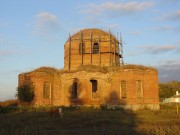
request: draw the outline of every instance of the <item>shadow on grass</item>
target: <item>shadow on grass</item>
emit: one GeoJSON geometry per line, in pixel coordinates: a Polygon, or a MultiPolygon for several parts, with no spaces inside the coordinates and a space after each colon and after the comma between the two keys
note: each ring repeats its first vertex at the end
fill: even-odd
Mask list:
{"type": "MultiPolygon", "coordinates": [[[[85,107],[81,107],[80,109],[76,110],[75,109],[73,113],[70,112],[65,112],[68,114],[69,113],[69,117],[68,117],[67,118],[65,113],[65,117],[62,121],[62,125],[64,133],[73,134],[95,134],[111,135],[118,134],[129,135],[133,134],[134,135],[139,134],[136,130],[136,123],[137,121],[136,116],[134,112],[130,110],[125,110],[120,108],[119,107],[114,105],[126,105],[126,102],[122,101],[119,100],[118,95],[116,91],[112,91],[106,99],[102,106],[99,109],[92,106],[91,108],[85,107]]],[[[75,105],[86,105],[86,101],[82,99],[79,99],[73,100],[69,97],[70,104],[75,105]]],[[[81,89],[77,89],[79,95],[80,94],[82,93],[81,89]]],[[[79,84],[78,88],[82,88],[79,86],[83,85],[79,83],[79,84]]],[[[70,90],[75,88],[71,87],[70,86],[69,92],[70,90]]]]}
{"type": "Polygon", "coordinates": [[[0,126],[0,130],[1,134],[16,135],[22,134],[45,135],[67,134],[69,135],[73,134],[74,135],[107,135],[124,134],[122,135],[131,134],[138,134],[135,129],[136,128],[135,121],[136,121],[134,115],[131,111],[117,110],[103,110],[83,107],[82,108],[74,109],[66,108],[64,111],[64,118],[55,117],[51,117],[48,112],[26,112],[16,113],[4,114],[0,114],[1,123],[0,126]]]}
{"type": "Polygon", "coordinates": [[[62,118],[55,116],[51,117],[49,113],[50,108],[41,107],[37,108],[33,108],[27,106],[23,108],[17,108],[13,111],[0,113],[0,134],[5,135],[57,135],[102,135],[132,135],[143,134],[147,135],[164,134],[177,135],[180,131],[180,115],[176,113],[173,107],[169,107],[163,106],[161,111],[157,111],[147,110],[141,110],[134,112],[127,110],[120,109],[116,108],[115,110],[107,109],[104,105],[102,108],[88,107],[63,107],[64,118],[62,118]]]}
{"type": "MultiPolygon", "coordinates": [[[[55,117],[51,117],[49,113],[48,109],[37,109],[29,108],[28,112],[28,107],[22,108],[16,108],[14,112],[6,113],[5,114],[1,113],[0,116],[0,134],[15,135],[23,134],[32,135],[62,135],[101,135],[132,135],[140,134],[136,130],[136,123],[137,121],[136,116],[133,112],[129,110],[125,110],[117,108],[113,109],[108,109],[106,106],[99,108],[93,106],[89,107],[82,106],[80,107],[63,107],[64,118],[55,117]],[[25,110],[27,111],[20,111],[25,110]]],[[[112,92],[106,102],[108,104],[112,104],[118,102],[117,93],[112,92]]],[[[78,103],[83,104],[83,100],[78,100],[77,104],[78,103]]],[[[74,99],[73,102],[74,104],[74,99]]]]}

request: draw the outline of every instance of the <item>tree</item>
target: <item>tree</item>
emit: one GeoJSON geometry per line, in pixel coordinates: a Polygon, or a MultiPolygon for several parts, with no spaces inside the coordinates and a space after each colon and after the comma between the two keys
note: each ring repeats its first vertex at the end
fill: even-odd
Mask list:
{"type": "Polygon", "coordinates": [[[159,92],[160,98],[168,98],[176,94],[176,91],[179,91],[180,93],[180,82],[176,81],[171,81],[173,82],[161,83],[159,85],[159,92]]]}
{"type": "Polygon", "coordinates": [[[24,84],[26,85],[19,86],[17,89],[17,96],[20,101],[25,102],[31,102],[33,100],[34,96],[34,86],[31,84],[24,84]]]}

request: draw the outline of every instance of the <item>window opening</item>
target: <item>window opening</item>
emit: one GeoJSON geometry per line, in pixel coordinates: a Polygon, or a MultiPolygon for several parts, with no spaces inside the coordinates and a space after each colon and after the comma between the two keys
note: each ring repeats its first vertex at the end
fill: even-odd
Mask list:
{"type": "Polygon", "coordinates": [[[97,87],[97,80],[90,80],[92,85],[92,98],[98,98],[99,97],[97,87]]]}
{"type": "Polygon", "coordinates": [[[142,85],[142,81],[141,80],[137,80],[136,83],[136,92],[137,98],[142,98],[143,96],[142,85]]]}
{"type": "Polygon", "coordinates": [[[126,81],[122,80],[124,81],[121,81],[121,97],[123,98],[127,98],[126,87],[126,81]]]}
{"type": "Polygon", "coordinates": [[[99,44],[98,43],[94,43],[93,46],[93,53],[97,54],[98,52],[99,54],[99,44]]]}
{"type": "Polygon", "coordinates": [[[77,88],[78,84],[77,81],[74,81],[72,85],[72,89],[71,98],[73,99],[77,99],[77,88]]]}
{"type": "Polygon", "coordinates": [[[43,97],[45,99],[49,99],[50,97],[51,84],[49,82],[45,82],[44,84],[43,97]]]}

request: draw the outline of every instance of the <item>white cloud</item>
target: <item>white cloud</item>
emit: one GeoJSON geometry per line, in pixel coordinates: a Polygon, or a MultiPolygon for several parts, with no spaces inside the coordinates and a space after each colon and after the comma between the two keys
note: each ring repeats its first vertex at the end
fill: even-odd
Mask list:
{"type": "Polygon", "coordinates": [[[0,47],[3,43],[3,38],[0,34],[0,47]]]}
{"type": "Polygon", "coordinates": [[[154,31],[165,32],[171,32],[175,34],[180,34],[180,26],[174,26],[166,25],[162,25],[164,26],[154,27],[150,30],[154,30],[152,31],[156,30],[154,31]]]}
{"type": "Polygon", "coordinates": [[[129,2],[125,3],[119,2],[106,2],[104,3],[98,4],[93,3],[89,4],[86,6],[82,6],[81,12],[83,13],[87,13],[93,15],[91,14],[97,15],[102,14],[104,12],[114,13],[125,14],[132,14],[136,12],[143,11],[148,8],[149,8],[153,6],[153,3],[151,2],[129,2]]]}
{"type": "Polygon", "coordinates": [[[176,4],[180,2],[179,0],[159,0],[159,4],[162,4],[160,5],[165,4],[176,4]]]}
{"type": "Polygon", "coordinates": [[[180,77],[178,73],[179,73],[180,69],[180,61],[176,60],[169,60],[165,61],[158,62],[163,64],[157,66],[159,73],[159,78],[160,82],[166,82],[175,80],[180,81],[180,77]]]}
{"type": "Polygon", "coordinates": [[[126,55],[128,57],[136,56],[140,54],[139,52],[133,52],[135,51],[131,52],[127,52],[126,55]]]}
{"type": "Polygon", "coordinates": [[[144,53],[153,54],[157,54],[166,53],[172,51],[177,51],[178,47],[177,47],[173,45],[171,45],[157,46],[153,45],[155,46],[150,45],[152,46],[146,46],[140,47],[144,49],[144,53]]]}
{"type": "Polygon", "coordinates": [[[16,53],[18,53],[14,50],[0,50],[0,56],[3,57],[12,55],[16,53]]]}
{"type": "Polygon", "coordinates": [[[168,14],[164,15],[163,20],[177,21],[180,21],[180,10],[177,10],[173,12],[168,14]]]}
{"type": "Polygon", "coordinates": [[[42,35],[48,35],[53,34],[59,31],[59,25],[60,27],[59,22],[57,16],[48,12],[42,12],[40,13],[35,16],[35,20],[34,25],[33,34],[42,35]]]}
{"type": "Polygon", "coordinates": [[[177,53],[180,54],[180,48],[179,46],[176,50],[177,53]]]}
{"type": "Polygon", "coordinates": [[[96,24],[101,24],[102,22],[102,20],[94,16],[88,16],[86,21],[85,19],[85,23],[87,23],[87,22],[93,25],[96,24]]]}
{"type": "Polygon", "coordinates": [[[162,31],[162,32],[171,30],[172,28],[172,26],[166,25],[162,25],[164,26],[154,27],[153,26],[152,30],[162,31]]]}
{"type": "Polygon", "coordinates": [[[175,33],[180,34],[180,24],[179,26],[174,28],[174,32],[177,32],[175,33]]]}
{"type": "Polygon", "coordinates": [[[119,25],[117,24],[109,24],[108,27],[110,30],[118,29],[119,27],[119,25]]]}
{"type": "Polygon", "coordinates": [[[133,35],[137,35],[136,36],[141,34],[143,32],[136,30],[134,31],[130,31],[129,34],[133,35]]]}
{"type": "Polygon", "coordinates": [[[180,39],[178,42],[177,40],[177,44],[180,48],[180,39]]]}

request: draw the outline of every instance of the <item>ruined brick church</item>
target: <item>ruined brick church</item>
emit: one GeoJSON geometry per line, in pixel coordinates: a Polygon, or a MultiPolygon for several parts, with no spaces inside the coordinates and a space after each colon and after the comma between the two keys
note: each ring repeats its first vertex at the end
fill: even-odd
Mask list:
{"type": "Polygon", "coordinates": [[[90,105],[96,106],[103,105],[121,107],[126,109],[130,109],[135,110],[144,107],[148,107],[154,109],[159,109],[158,75],[157,70],[153,68],[140,65],[124,65],[123,58],[122,40],[121,37],[115,36],[111,33],[98,29],[85,29],[80,31],[69,37],[64,46],[64,69],[57,69],[49,67],[42,67],[30,72],[19,74],[19,80],[18,85],[20,86],[28,84],[33,84],[35,95],[32,104],[37,106],[41,105],[58,106],[83,105],[92,106],[90,105]]]}

